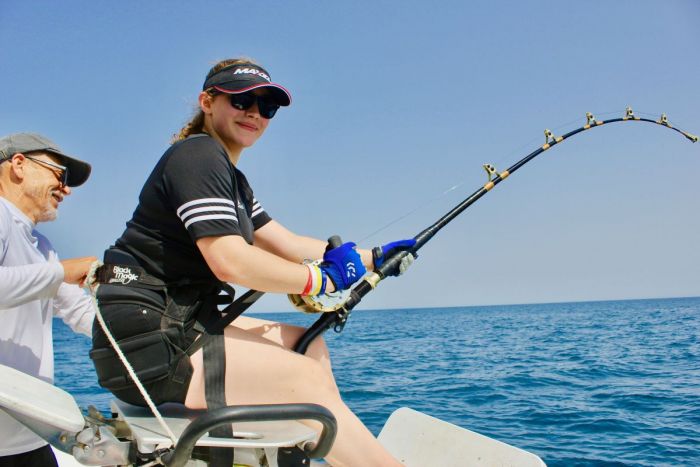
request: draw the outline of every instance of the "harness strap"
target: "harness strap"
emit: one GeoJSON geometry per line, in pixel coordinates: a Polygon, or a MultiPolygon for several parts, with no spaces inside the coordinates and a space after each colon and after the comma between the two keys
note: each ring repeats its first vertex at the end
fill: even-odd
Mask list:
{"type": "Polygon", "coordinates": [[[206,327],[198,339],[194,341],[185,352],[190,356],[206,344],[209,339],[216,335],[221,334],[226,327],[237,318],[265,293],[254,290],[249,290],[239,298],[225,308],[221,311],[222,315],[216,322],[206,327]]]}
{"type": "MultiPolygon", "coordinates": [[[[205,399],[209,410],[220,408],[227,406],[225,390],[226,361],[225,356],[225,343],[223,331],[217,335],[205,334],[208,338],[203,347],[203,355],[205,386],[205,399]]],[[[225,448],[210,448],[211,461],[209,466],[216,467],[230,467],[233,463],[233,450],[225,448]]],[[[231,423],[213,428],[209,433],[212,437],[233,438],[233,429],[231,423]]]]}
{"type": "MultiPolygon", "coordinates": [[[[201,318],[205,327],[198,339],[194,341],[185,352],[190,356],[202,347],[203,353],[204,374],[205,382],[205,399],[209,410],[227,406],[225,386],[226,366],[224,329],[257,300],[264,293],[253,290],[249,291],[219,312],[215,306],[207,306],[209,316],[201,318]]],[[[211,467],[228,467],[232,465],[234,453],[232,449],[210,448],[211,467]]],[[[213,429],[209,432],[212,437],[233,438],[233,429],[230,423],[213,429]]],[[[224,283],[223,289],[232,297],[234,293],[233,288],[224,283]]]]}
{"type": "MultiPolygon", "coordinates": [[[[224,326],[219,325],[223,319],[222,314],[215,305],[216,298],[211,296],[209,302],[202,306],[197,322],[204,327],[198,339],[187,349],[186,353],[190,356],[200,348],[202,348],[205,386],[205,401],[209,410],[227,407],[225,384],[226,374],[224,326]]],[[[233,449],[209,448],[210,466],[215,467],[230,467],[233,462],[233,449]]],[[[209,431],[210,437],[233,438],[233,429],[231,424],[226,424],[215,428],[209,431]]],[[[235,291],[227,283],[223,289],[233,298],[235,291]]]]}

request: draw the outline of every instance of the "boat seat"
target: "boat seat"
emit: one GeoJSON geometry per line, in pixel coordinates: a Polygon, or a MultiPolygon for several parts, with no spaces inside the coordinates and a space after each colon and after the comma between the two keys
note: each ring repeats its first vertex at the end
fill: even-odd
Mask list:
{"type": "MultiPolygon", "coordinates": [[[[196,446],[245,448],[270,448],[289,447],[315,440],[319,434],[314,430],[296,420],[286,420],[282,421],[238,422],[233,423],[234,438],[221,438],[205,435],[197,441],[196,446]]],[[[113,413],[119,418],[128,423],[140,452],[151,452],[159,446],[166,446],[171,444],[171,440],[148,408],[135,406],[118,400],[113,400],[111,404],[113,413]]],[[[188,409],[181,404],[167,403],[158,407],[159,411],[170,429],[178,439],[187,426],[195,419],[207,412],[203,410],[194,410],[188,409]]]]}
{"type": "MultiPolygon", "coordinates": [[[[87,426],[85,418],[71,395],[57,387],[12,368],[0,364],[0,411],[6,412],[55,446],[67,452],[73,450],[76,435],[87,426]]],[[[325,455],[335,437],[335,421],[330,413],[326,412],[326,417],[330,422],[323,422],[324,414],[307,407],[295,407],[294,416],[299,419],[243,422],[233,422],[234,438],[218,438],[205,435],[196,441],[195,446],[245,448],[235,450],[235,455],[243,460],[245,464],[256,465],[257,453],[265,452],[271,466],[276,466],[277,450],[282,447],[303,446],[308,442],[315,442],[319,433],[296,420],[301,419],[314,419],[324,424],[325,437],[317,442],[320,456],[325,455]],[[332,429],[328,430],[327,423],[332,424],[332,429]]],[[[128,424],[139,452],[149,453],[160,447],[170,446],[172,442],[149,409],[128,404],[114,399],[110,404],[113,414],[128,424]]],[[[188,410],[182,404],[170,404],[160,405],[159,410],[178,441],[192,421],[208,412],[203,410],[188,410]]],[[[268,405],[267,416],[271,413],[282,418],[291,414],[282,407],[278,409],[268,405]]],[[[312,461],[310,465],[322,465],[312,461]]]]}
{"type": "Polygon", "coordinates": [[[44,438],[53,442],[57,442],[63,433],[75,433],[83,429],[85,422],[83,415],[72,396],[65,391],[51,384],[12,368],[4,365],[0,365],[0,408],[44,438]]]}

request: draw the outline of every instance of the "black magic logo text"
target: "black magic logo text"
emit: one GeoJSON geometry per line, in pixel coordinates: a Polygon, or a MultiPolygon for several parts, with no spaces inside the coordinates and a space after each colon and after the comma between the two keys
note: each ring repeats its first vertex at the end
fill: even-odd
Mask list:
{"type": "Polygon", "coordinates": [[[139,278],[137,274],[133,273],[130,268],[126,267],[114,266],[112,272],[114,276],[109,279],[108,283],[119,283],[125,285],[129,284],[133,281],[138,281],[139,278]]]}

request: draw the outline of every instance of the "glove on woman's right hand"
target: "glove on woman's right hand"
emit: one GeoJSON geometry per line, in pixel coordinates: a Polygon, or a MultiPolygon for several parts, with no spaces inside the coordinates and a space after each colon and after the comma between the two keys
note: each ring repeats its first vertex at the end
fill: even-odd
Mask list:
{"type": "Polygon", "coordinates": [[[323,262],[319,266],[321,270],[327,274],[335,286],[336,290],[344,290],[348,288],[362,277],[367,272],[359,254],[355,249],[356,244],[352,242],[348,242],[336,248],[326,251],[323,258],[323,262]]]}

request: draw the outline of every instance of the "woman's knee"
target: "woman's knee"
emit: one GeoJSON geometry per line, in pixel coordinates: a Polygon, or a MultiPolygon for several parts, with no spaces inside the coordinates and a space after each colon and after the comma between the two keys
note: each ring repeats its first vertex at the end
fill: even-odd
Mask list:
{"type": "Polygon", "coordinates": [[[325,360],[330,361],[330,356],[328,347],[324,338],[322,337],[318,337],[313,340],[306,351],[305,355],[310,357],[316,360],[325,360]]]}
{"type": "Polygon", "coordinates": [[[296,344],[305,331],[303,327],[251,317],[240,317],[234,322],[233,326],[250,333],[259,336],[284,347],[291,350],[296,344]]]}
{"type": "Polygon", "coordinates": [[[259,403],[285,402],[330,404],[337,402],[340,398],[340,393],[331,374],[324,368],[323,364],[315,360],[306,358],[301,362],[297,359],[287,360],[281,357],[272,365],[267,362],[261,362],[260,366],[251,372],[238,372],[234,369],[232,374],[227,374],[227,383],[231,384],[231,396],[236,397],[253,398],[259,403]]]}
{"type": "MultiPolygon", "coordinates": [[[[262,337],[287,349],[293,349],[299,341],[305,332],[306,328],[294,325],[270,321],[257,318],[245,317],[240,317],[235,324],[238,328],[262,337]]],[[[326,367],[330,369],[330,357],[327,345],[323,337],[320,336],[313,340],[306,351],[305,355],[313,359],[323,362],[326,367]]]]}
{"type": "Polygon", "coordinates": [[[331,388],[335,387],[333,376],[328,372],[325,362],[318,360],[307,355],[303,356],[289,352],[283,355],[282,360],[274,363],[272,368],[277,370],[280,376],[287,380],[291,387],[310,387],[317,386],[321,388],[331,388]]]}

